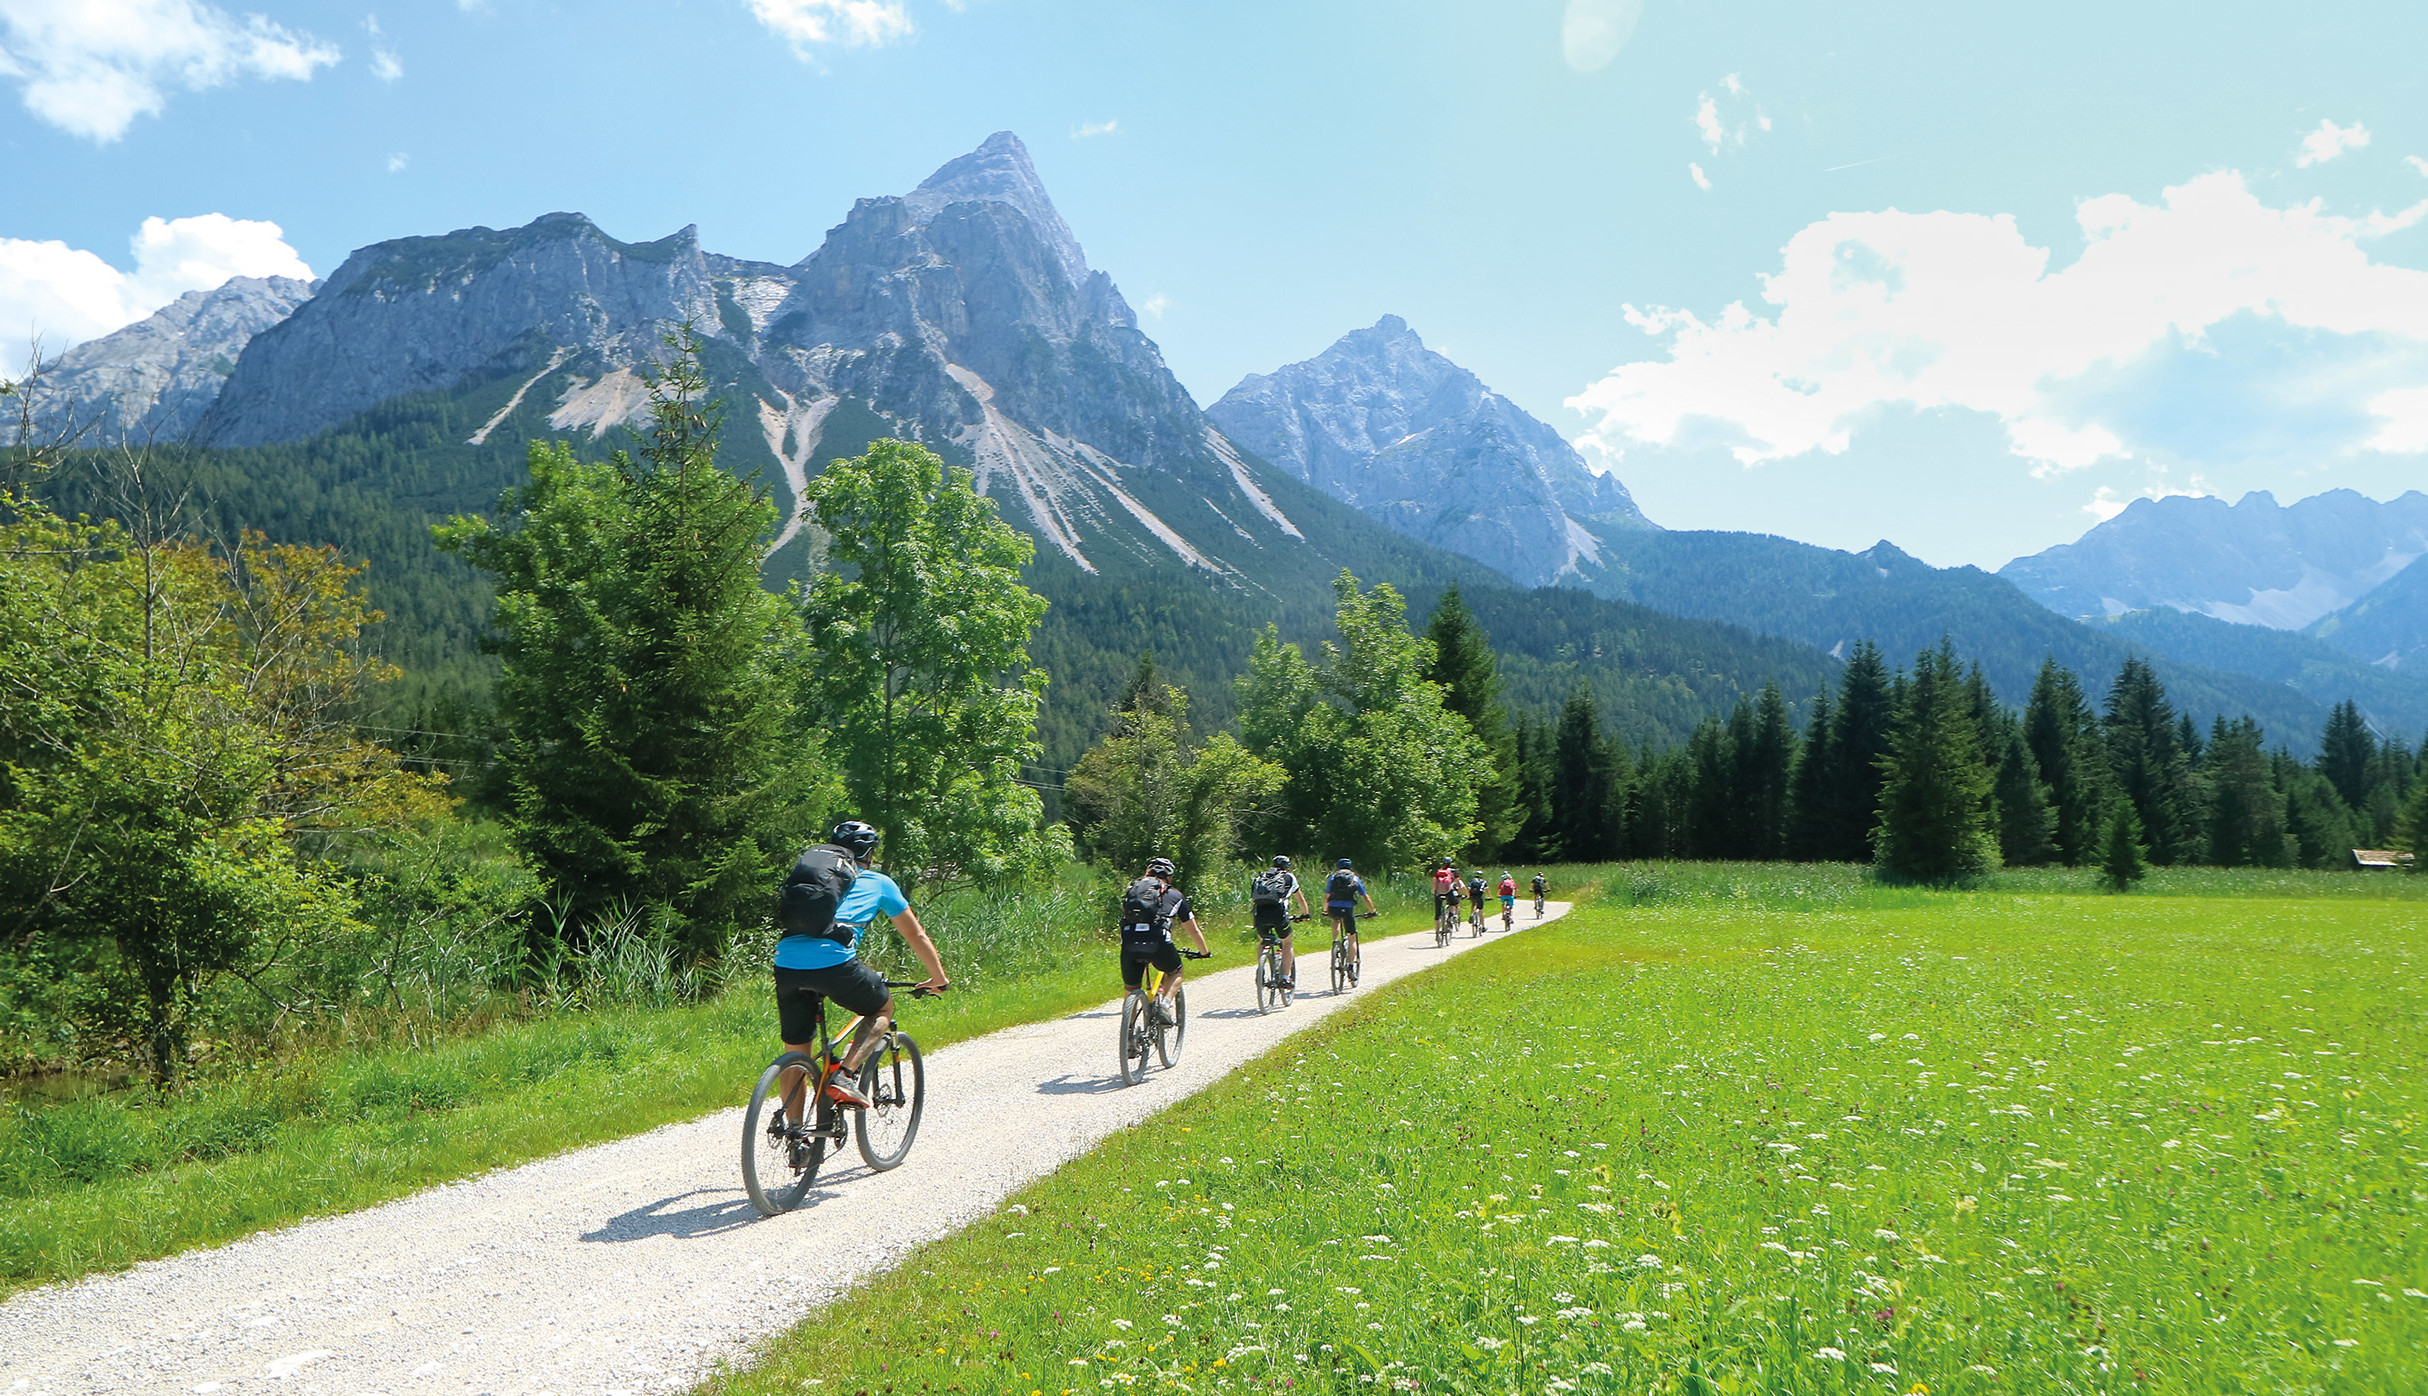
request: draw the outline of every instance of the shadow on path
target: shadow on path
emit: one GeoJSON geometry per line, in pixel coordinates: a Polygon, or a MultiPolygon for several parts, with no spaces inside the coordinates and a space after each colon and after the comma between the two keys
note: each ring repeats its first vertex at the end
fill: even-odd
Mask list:
{"type": "Polygon", "coordinates": [[[1117,1077],[1093,1078],[1077,1077],[1067,1074],[1040,1083],[1037,1088],[1038,1093],[1052,1095],[1101,1094],[1124,1088],[1117,1077]]]}
{"type": "Polygon", "coordinates": [[[687,1239],[717,1234],[759,1220],[759,1215],[740,1188],[698,1189],[661,1199],[615,1216],[595,1230],[581,1235],[584,1242],[628,1242],[659,1236],[687,1239]],[[714,1199],[679,1210],[667,1210],[696,1197],[714,1199]]]}

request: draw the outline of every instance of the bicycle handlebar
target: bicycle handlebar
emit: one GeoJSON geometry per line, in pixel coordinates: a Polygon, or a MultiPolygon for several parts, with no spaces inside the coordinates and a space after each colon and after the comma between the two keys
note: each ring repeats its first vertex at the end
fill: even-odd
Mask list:
{"type": "Polygon", "coordinates": [[[1186,959],[1204,959],[1211,958],[1212,951],[1193,951],[1181,948],[1179,952],[1186,959]]]}
{"type": "Polygon", "coordinates": [[[950,988],[949,984],[941,988],[927,988],[924,981],[883,981],[886,987],[890,989],[907,988],[913,990],[912,997],[916,999],[942,995],[950,988]]]}

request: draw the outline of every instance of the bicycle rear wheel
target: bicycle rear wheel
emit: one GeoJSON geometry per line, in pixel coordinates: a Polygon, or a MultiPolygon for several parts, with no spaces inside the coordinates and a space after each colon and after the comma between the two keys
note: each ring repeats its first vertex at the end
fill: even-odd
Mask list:
{"type": "Polygon", "coordinates": [[[1256,984],[1257,1004],[1260,1014],[1269,1013],[1280,1005],[1281,997],[1280,981],[1281,973],[1278,949],[1268,943],[1260,951],[1256,969],[1256,984]]]}
{"type": "Polygon", "coordinates": [[[872,1171],[888,1171],[903,1162],[917,1134],[923,1112],[924,1098],[923,1060],[914,1039],[896,1029],[863,1064],[858,1077],[860,1088],[873,1104],[860,1112],[856,1136],[859,1153],[872,1171]]]}
{"type": "Polygon", "coordinates": [[[1149,1047],[1149,1036],[1145,1020],[1146,1001],[1142,991],[1133,990],[1125,994],[1119,1016],[1119,1076],[1124,1085],[1136,1084],[1144,1078],[1149,1047]]]}
{"type": "Polygon", "coordinates": [[[1156,1052],[1164,1069],[1169,1069],[1179,1060],[1187,1023],[1185,985],[1174,989],[1171,1006],[1171,1022],[1156,1029],[1154,1036],[1156,1052]]]}
{"type": "Polygon", "coordinates": [[[1332,993],[1337,996],[1345,991],[1347,984],[1346,951],[1345,941],[1336,933],[1332,948],[1330,967],[1332,993]]]}
{"type": "Polygon", "coordinates": [[[818,1063],[807,1054],[785,1053],[768,1066],[760,1077],[746,1110],[743,1124],[741,1160],[745,1190],[755,1209],[769,1218],[799,1206],[814,1182],[829,1141],[815,1132],[821,1112],[819,1101],[809,1098],[818,1063]],[[802,1094],[803,1124],[787,1126],[783,1114],[781,1092],[784,1073],[797,1067],[803,1074],[794,1089],[802,1094]]]}
{"type": "Polygon", "coordinates": [[[1349,985],[1355,988],[1359,979],[1362,958],[1360,940],[1353,939],[1346,945],[1347,959],[1347,976],[1349,985]]]}

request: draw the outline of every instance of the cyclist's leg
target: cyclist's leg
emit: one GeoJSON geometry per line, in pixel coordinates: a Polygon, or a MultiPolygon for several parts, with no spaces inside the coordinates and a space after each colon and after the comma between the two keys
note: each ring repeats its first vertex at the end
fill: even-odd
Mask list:
{"type": "MultiPolygon", "coordinates": [[[[779,1018],[779,1034],[785,1052],[814,1057],[818,1050],[818,1021],[824,997],[802,982],[806,972],[776,968],[775,985],[779,1018]]],[[[779,1093],[780,1107],[787,1123],[799,1123],[803,1118],[807,1071],[797,1067],[783,1073],[779,1093]]]]}
{"type": "Polygon", "coordinates": [[[802,972],[813,977],[811,981],[826,998],[845,1010],[861,1016],[850,1045],[841,1060],[842,1076],[855,1072],[876,1041],[890,1026],[891,995],[880,973],[857,958],[835,967],[802,972]]]}
{"type": "Polygon", "coordinates": [[[1285,926],[1277,938],[1281,953],[1282,973],[1285,981],[1294,981],[1295,971],[1294,934],[1285,926]]]}
{"type": "Polygon", "coordinates": [[[1161,975],[1156,996],[1163,1006],[1168,1010],[1185,976],[1185,960],[1176,944],[1168,943],[1158,948],[1151,961],[1161,975]]]}

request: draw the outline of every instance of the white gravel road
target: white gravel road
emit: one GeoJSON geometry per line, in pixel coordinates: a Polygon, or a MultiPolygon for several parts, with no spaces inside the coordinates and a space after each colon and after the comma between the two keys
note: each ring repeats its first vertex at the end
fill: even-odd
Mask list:
{"type": "MultiPolygon", "coordinates": [[[[1007,1195],[1376,988],[1444,959],[1428,933],[1368,943],[1361,987],[1338,999],[1317,992],[1267,1017],[1255,1012],[1250,966],[1190,979],[1190,1028],[1181,1064],[1126,1090],[1113,1080],[1114,1004],[957,1044],[929,1056],[927,1115],[907,1164],[872,1176],[851,1152],[831,1163],[807,1206],[779,1218],[759,1220],[739,1188],[737,1109],[427,1191],[371,1210],[317,1221],[67,1285],[26,1292],[0,1305],[0,1393],[285,1393],[289,1396],[522,1395],[680,1391],[906,1254],[997,1210],[1007,1195]]],[[[1459,938],[1450,954],[1485,942],[1459,938]]]]}

